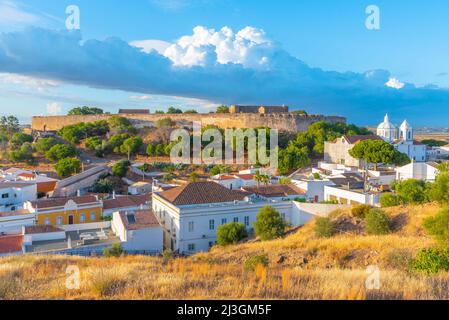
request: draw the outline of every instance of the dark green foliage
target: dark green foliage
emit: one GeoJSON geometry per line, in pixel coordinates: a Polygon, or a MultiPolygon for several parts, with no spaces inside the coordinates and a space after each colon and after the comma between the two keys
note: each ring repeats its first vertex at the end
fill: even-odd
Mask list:
{"type": "Polygon", "coordinates": [[[92,137],[91,137],[87,139],[86,138],[85,144],[86,148],[93,151],[95,150],[99,150],[97,149],[102,146],[102,141],[100,137],[96,136],[92,137]]]}
{"type": "Polygon", "coordinates": [[[103,110],[99,108],[93,107],[84,106],[82,107],[78,107],[71,109],[68,113],[68,115],[88,115],[103,114],[103,110]]]}
{"type": "Polygon", "coordinates": [[[62,159],[67,158],[73,157],[77,155],[77,151],[73,146],[69,145],[61,144],[57,144],[52,147],[45,153],[45,157],[50,161],[56,162],[62,159]]]}
{"type": "Polygon", "coordinates": [[[110,129],[113,134],[121,134],[128,133],[133,134],[137,131],[136,130],[129,119],[122,117],[118,116],[114,116],[110,118],[109,117],[108,124],[110,129]]]}
{"type": "Polygon", "coordinates": [[[397,206],[401,204],[402,204],[401,198],[397,195],[392,193],[385,193],[380,196],[380,203],[382,207],[390,207],[397,206]]]}
{"type": "Polygon", "coordinates": [[[74,144],[78,144],[82,139],[86,139],[90,137],[99,136],[103,136],[109,132],[109,126],[107,121],[101,120],[103,121],[99,121],[91,123],[81,123],[73,125],[63,127],[58,133],[62,138],[74,144]]]}
{"type": "Polygon", "coordinates": [[[0,133],[4,134],[9,138],[11,138],[13,134],[19,131],[19,121],[16,116],[11,115],[9,116],[4,116],[0,117],[0,133]]]}
{"type": "Polygon", "coordinates": [[[104,249],[103,254],[106,257],[121,257],[124,252],[122,248],[121,244],[117,243],[115,244],[114,244],[109,248],[104,249]]]}
{"type": "Polygon", "coordinates": [[[244,239],[248,236],[247,231],[243,223],[231,222],[233,223],[224,224],[219,226],[217,232],[217,243],[222,246],[225,246],[231,244],[235,244],[244,239]]]}
{"type": "Polygon", "coordinates": [[[315,222],[315,226],[314,231],[315,229],[315,235],[320,238],[328,238],[332,237],[335,233],[335,228],[334,224],[331,219],[332,218],[326,217],[318,217],[315,222]]]}
{"type": "Polygon", "coordinates": [[[64,159],[57,161],[59,162],[55,165],[55,169],[57,173],[60,177],[66,177],[80,172],[81,166],[81,162],[79,159],[75,158],[64,158],[64,159]]]}
{"type": "Polygon", "coordinates": [[[26,162],[31,164],[34,160],[33,155],[33,148],[31,144],[32,143],[27,142],[23,144],[17,149],[13,150],[8,153],[8,159],[12,162],[26,162]]]}
{"type": "Polygon", "coordinates": [[[129,169],[131,164],[130,162],[126,160],[122,160],[113,165],[112,170],[113,175],[116,176],[121,177],[125,177],[129,169]]]}
{"type": "Polygon", "coordinates": [[[430,186],[429,191],[429,196],[432,201],[436,201],[440,203],[440,204],[447,205],[449,204],[449,171],[442,171],[437,177],[436,181],[430,186]]]}
{"type": "Polygon", "coordinates": [[[221,105],[217,107],[216,113],[229,113],[229,107],[225,105],[221,105]]]}
{"type": "Polygon", "coordinates": [[[247,272],[251,272],[255,270],[258,265],[262,266],[266,268],[269,264],[269,259],[267,254],[263,254],[259,255],[255,255],[248,257],[244,263],[244,271],[247,272]]]}
{"type": "Polygon", "coordinates": [[[438,247],[438,248],[421,249],[418,253],[416,257],[411,264],[411,269],[416,272],[423,273],[428,275],[437,273],[441,271],[449,271],[449,248],[438,247]]]}
{"type": "Polygon", "coordinates": [[[232,169],[230,167],[222,165],[215,165],[215,166],[211,168],[209,172],[213,176],[220,174],[226,173],[230,173],[232,169]]]}
{"type": "Polygon", "coordinates": [[[368,205],[359,205],[352,208],[351,211],[352,216],[359,218],[364,219],[371,209],[372,207],[368,205]]]}
{"type": "Polygon", "coordinates": [[[142,139],[140,137],[136,136],[126,139],[120,147],[120,152],[127,155],[128,159],[129,160],[131,156],[132,155],[136,154],[139,150],[143,143],[142,139]]]}
{"type": "Polygon", "coordinates": [[[365,218],[366,224],[365,230],[368,235],[383,235],[387,234],[391,232],[391,222],[390,218],[384,211],[380,209],[374,208],[369,211],[365,218]]]}
{"type": "Polygon", "coordinates": [[[169,107],[166,113],[169,114],[182,114],[183,112],[182,110],[174,107],[169,107]]]}
{"type": "Polygon", "coordinates": [[[377,168],[377,164],[381,163],[384,164],[394,164],[400,166],[404,165],[410,162],[410,160],[407,155],[403,154],[398,151],[390,144],[382,140],[365,140],[356,144],[349,152],[351,156],[357,159],[361,159],[369,163],[374,164],[375,168],[377,168]]]}
{"type": "Polygon", "coordinates": [[[42,138],[38,140],[35,144],[35,148],[38,153],[45,155],[45,153],[49,150],[54,146],[58,144],[57,140],[53,138],[49,137],[51,138],[42,138]]]}
{"type": "Polygon", "coordinates": [[[293,143],[289,143],[288,147],[286,149],[282,149],[279,153],[279,158],[278,169],[281,174],[286,174],[291,171],[306,167],[310,163],[309,152],[307,147],[299,147],[293,143]]]}
{"type": "Polygon", "coordinates": [[[18,132],[13,134],[11,139],[10,141],[12,145],[16,148],[20,147],[20,146],[26,142],[30,142],[29,143],[33,142],[33,138],[32,136],[21,132],[18,132]]]}
{"type": "Polygon", "coordinates": [[[403,203],[408,204],[421,204],[429,201],[428,195],[428,191],[427,193],[428,186],[425,182],[421,180],[411,179],[407,179],[394,184],[393,187],[399,197],[403,203]]]}
{"type": "Polygon", "coordinates": [[[92,191],[96,193],[111,193],[113,190],[113,184],[106,176],[105,178],[101,178],[97,180],[93,187],[92,191]]]}
{"type": "Polygon", "coordinates": [[[263,207],[257,215],[256,223],[255,221],[254,225],[254,229],[257,236],[263,241],[276,239],[284,235],[286,224],[279,212],[270,206],[263,207]]]}
{"type": "Polygon", "coordinates": [[[426,145],[430,147],[439,147],[447,145],[449,143],[446,141],[444,141],[432,139],[424,139],[426,140],[422,140],[421,143],[426,145]]]}

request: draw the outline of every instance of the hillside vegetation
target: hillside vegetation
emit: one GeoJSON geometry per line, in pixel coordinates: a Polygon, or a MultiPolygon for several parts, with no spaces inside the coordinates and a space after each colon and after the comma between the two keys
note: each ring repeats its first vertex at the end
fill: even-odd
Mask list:
{"type": "Polygon", "coordinates": [[[420,249],[436,246],[436,242],[422,230],[423,219],[436,215],[441,208],[437,203],[385,209],[392,219],[392,233],[381,236],[366,236],[364,230],[364,221],[344,211],[334,213],[336,234],[330,238],[318,238],[314,233],[315,221],[281,239],[270,241],[238,244],[222,248],[217,246],[211,252],[199,254],[188,258],[152,257],[89,258],[45,256],[19,256],[0,259],[0,298],[9,299],[240,299],[244,298],[277,299],[449,299],[449,272],[441,272],[431,275],[412,272],[409,265],[420,249]],[[76,265],[80,271],[80,289],[66,290],[66,267],[76,265]],[[380,290],[367,290],[365,284],[369,275],[366,271],[368,266],[377,266],[380,272],[380,290]]]}

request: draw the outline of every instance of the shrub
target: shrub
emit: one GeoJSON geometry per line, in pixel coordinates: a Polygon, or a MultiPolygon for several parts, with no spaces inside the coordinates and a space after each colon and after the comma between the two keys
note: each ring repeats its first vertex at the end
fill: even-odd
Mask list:
{"type": "Polygon", "coordinates": [[[12,162],[23,162],[32,163],[34,159],[33,156],[33,150],[32,145],[28,142],[26,142],[18,149],[9,152],[8,157],[8,159],[12,162]]]}
{"type": "Polygon", "coordinates": [[[413,261],[411,265],[412,270],[418,272],[428,274],[432,274],[437,273],[440,271],[449,271],[449,248],[429,248],[427,249],[421,249],[418,253],[416,257],[413,261]]]}
{"type": "Polygon", "coordinates": [[[92,191],[96,193],[111,193],[113,190],[113,185],[111,181],[107,178],[101,178],[97,180],[93,187],[92,191]]]}
{"type": "Polygon", "coordinates": [[[401,204],[401,200],[399,196],[395,194],[391,193],[385,193],[380,196],[380,203],[382,207],[390,207],[397,206],[401,204]]]}
{"type": "Polygon", "coordinates": [[[66,158],[61,160],[55,165],[55,169],[57,173],[60,177],[66,177],[72,174],[79,172],[81,167],[81,161],[76,158],[66,158]]]}
{"type": "Polygon", "coordinates": [[[86,148],[90,150],[97,150],[98,147],[102,145],[102,141],[99,137],[95,136],[96,137],[91,137],[87,139],[86,138],[85,144],[86,148]]]}
{"type": "Polygon", "coordinates": [[[449,208],[445,208],[438,213],[435,217],[430,217],[424,220],[423,225],[424,229],[438,241],[449,241],[449,208]]]}
{"type": "Polygon", "coordinates": [[[449,171],[445,171],[440,173],[437,177],[436,181],[431,185],[429,192],[431,200],[436,201],[442,204],[449,204],[449,171]]]}
{"type": "Polygon", "coordinates": [[[174,126],[175,123],[173,122],[171,118],[167,117],[168,118],[163,118],[159,120],[156,121],[155,126],[158,128],[170,127],[174,126]]]}
{"type": "Polygon", "coordinates": [[[111,130],[112,131],[116,134],[135,133],[136,131],[130,120],[126,118],[118,116],[114,116],[110,118],[109,117],[108,124],[111,130]]]}
{"type": "Polygon", "coordinates": [[[33,137],[32,136],[21,132],[14,133],[10,141],[14,146],[18,147],[27,142],[31,143],[33,141],[33,137]]]}
{"type": "Polygon", "coordinates": [[[320,238],[328,238],[332,237],[335,233],[335,228],[334,224],[330,218],[328,217],[320,217],[316,219],[315,224],[315,235],[320,238]]]}
{"type": "Polygon", "coordinates": [[[127,133],[123,133],[125,134],[117,134],[112,136],[107,142],[105,148],[107,152],[121,153],[120,152],[120,148],[124,142],[126,140],[130,138],[132,136],[127,133]]]}
{"type": "Polygon", "coordinates": [[[69,145],[61,144],[57,144],[52,147],[46,152],[45,157],[50,161],[56,162],[65,158],[68,158],[76,156],[77,152],[75,148],[73,146],[69,145]]]}
{"type": "Polygon", "coordinates": [[[120,152],[127,155],[129,160],[131,156],[132,155],[138,152],[143,143],[142,139],[140,137],[136,136],[137,137],[133,137],[126,139],[120,147],[120,152]]]}
{"type": "Polygon", "coordinates": [[[269,259],[266,253],[261,255],[257,255],[251,256],[244,262],[244,271],[247,272],[254,271],[258,265],[260,265],[264,267],[268,267],[269,263],[269,259]]]}
{"type": "Polygon", "coordinates": [[[156,145],[154,153],[155,156],[163,156],[165,153],[165,145],[163,144],[160,144],[156,145]]]}
{"type": "Polygon", "coordinates": [[[112,170],[113,175],[116,176],[121,177],[125,177],[128,171],[131,164],[130,162],[126,160],[122,160],[113,165],[112,170]]]}
{"type": "Polygon", "coordinates": [[[170,249],[165,249],[162,254],[163,263],[166,264],[171,260],[174,258],[174,254],[172,250],[170,249]]]}
{"type": "Polygon", "coordinates": [[[260,239],[264,241],[268,240],[272,240],[283,236],[286,227],[286,223],[282,218],[279,212],[270,206],[266,206],[261,209],[257,216],[256,222],[254,224],[255,233],[260,239]]]}
{"type": "Polygon", "coordinates": [[[111,247],[104,249],[103,254],[106,257],[119,257],[123,254],[123,250],[121,244],[115,243],[117,244],[113,244],[111,247]]]}
{"type": "Polygon", "coordinates": [[[155,155],[155,146],[152,144],[148,144],[146,151],[146,154],[151,157],[155,155]]]}
{"type": "Polygon", "coordinates": [[[394,185],[395,190],[397,194],[405,203],[410,204],[420,204],[428,201],[427,192],[427,187],[425,182],[421,180],[411,179],[407,179],[409,180],[404,180],[399,182],[394,185]]]}
{"type": "Polygon", "coordinates": [[[231,222],[233,223],[224,224],[218,227],[217,234],[217,243],[222,246],[225,246],[230,244],[234,244],[244,239],[248,236],[247,231],[243,223],[231,222]]]}
{"type": "Polygon", "coordinates": [[[55,145],[59,143],[56,140],[56,139],[49,137],[51,138],[42,138],[38,140],[35,144],[35,148],[38,153],[43,154],[44,154],[49,150],[55,145]]]}
{"type": "Polygon", "coordinates": [[[363,205],[359,205],[352,208],[351,212],[352,216],[359,218],[364,219],[371,209],[371,206],[361,204],[363,205]]]}
{"type": "Polygon", "coordinates": [[[390,233],[391,229],[391,221],[389,217],[383,210],[379,209],[371,209],[366,216],[365,220],[366,222],[366,230],[367,234],[372,235],[384,235],[390,233]]]}

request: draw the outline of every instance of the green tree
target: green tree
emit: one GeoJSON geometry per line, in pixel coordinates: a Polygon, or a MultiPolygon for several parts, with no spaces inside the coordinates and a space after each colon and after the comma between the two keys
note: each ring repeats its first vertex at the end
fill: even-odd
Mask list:
{"type": "Polygon", "coordinates": [[[449,242],[449,208],[444,208],[434,217],[430,217],[424,220],[423,224],[424,230],[432,236],[438,241],[449,242]]]}
{"type": "Polygon", "coordinates": [[[148,144],[146,151],[147,155],[151,157],[155,156],[155,147],[154,145],[150,143],[151,144],[148,144]]]}
{"type": "Polygon", "coordinates": [[[142,139],[140,137],[136,136],[137,137],[132,137],[125,140],[121,146],[120,149],[121,153],[126,154],[128,158],[129,161],[132,155],[136,154],[139,150],[143,143],[142,139]]]}
{"type": "Polygon", "coordinates": [[[174,107],[169,107],[167,111],[167,114],[182,114],[183,112],[182,110],[174,107]]]}
{"type": "Polygon", "coordinates": [[[69,142],[74,144],[78,144],[82,138],[83,139],[85,136],[85,134],[79,125],[70,125],[72,126],[68,126],[64,127],[58,132],[61,137],[65,140],[69,142]]]}
{"type": "Polygon", "coordinates": [[[374,208],[369,211],[365,219],[366,223],[366,227],[365,229],[368,235],[384,235],[390,233],[391,229],[391,221],[388,215],[384,211],[380,209],[374,208]]]}
{"type": "Polygon", "coordinates": [[[155,156],[163,156],[165,153],[165,145],[161,144],[157,144],[155,148],[155,156]]]}
{"type": "Polygon", "coordinates": [[[96,193],[111,193],[113,190],[113,185],[111,181],[106,177],[105,177],[97,180],[93,187],[93,189],[92,191],[96,193]]]}
{"type": "Polygon", "coordinates": [[[198,174],[199,173],[193,172],[188,175],[190,183],[191,182],[195,182],[199,181],[199,177],[200,178],[198,174]]]}
{"type": "Polygon", "coordinates": [[[229,107],[225,105],[221,105],[217,107],[216,113],[229,113],[229,107]]]}
{"type": "Polygon", "coordinates": [[[59,160],[57,164],[55,165],[55,169],[57,173],[60,177],[66,177],[76,173],[80,172],[81,166],[81,162],[79,159],[75,158],[66,158],[59,160]]]}
{"type": "Polygon", "coordinates": [[[418,254],[411,264],[411,269],[414,271],[426,274],[428,275],[437,273],[441,271],[449,271],[449,248],[439,247],[437,248],[433,248],[423,249],[419,250],[418,254]]]}
{"type": "Polygon", "coordinates": [[[114,135],[109,139],[105,145],[105,149],[108,153],[112,152],[116,153],[120,153],[120,148],[124,142],[126,140],[132,137],[131,136],[131,135],[127,133],[123,134],[118,134],[114,135]]]}
{"type": "Polygon", "coordinates": [[[410,159],[406,155],[401,153],[395,149],[392,145],[382,140],[365,140],[356,144],[349,152],[351,156],[357,159],[364,160],[368,164],[373,164],[376,170],[379,163],[386,164],[394,164],[399,166],[404,165],[410,162],[410,159]]]}
{"type": "Polygon", "coordinates": [[[38,153],[45,155],[45,153],[49,150],[54,146],[58,144],[57,140],[51,137],[49,138],[42,138],[38,140],[35,144],[35,148],[38,153]]]}
{"type": "Polygon", "coordinates": [[[184,114],[198,114],[198,112],[194,109],[189,109],[185,111],[184,110],[184,114]]]}
{"type": "Polygon", "coordinates": [[[29,143],[33,142],[33,138],[32,136],[21,132],[18,132],[13,134],[11,139],[10,141],[12,145],[16,148],[20,147],[20,146],[26,142],[30,142],[29,143]]]}
{"type": "Polygon", "coordinates": [[[73,157],[77,155],[77,151],[73,146],[64,144],[57,144],[52,147],[45,153],[45,157],[50,161],[51,161],[55,162],[65,158],[69,158],[73,157]]]}
{"type": "Polygon", "coordinates": [[[106,257],[121,257],[124,252],[120,243],[115,243],[117,244],[114,244],[110,247],[103,250],[103,255],[106,257]]]}
{"type": "Polygon", "coordinates": [[[125,177],[128,172],[129,169],[131,164],[130,162],[126,160],[122,160],[113,165],[112,170],[113,175],[116,176],[121,177],[125,177]]]}
{"type": "Polygon", "coordinates": [[[156,121],[155,126],[158,128],[169,128],[174,126],[175,124],[171,118],[167,117],[168,118],[163,118],[156,121]]]}
{"type": "Polygon", "coordinates": [[[33,156],[33,148],[30,142],[25,142],[20,148],[10,151],[8,155],[8,159],[12,162],[23,162],[32,163],[34,159],[33,156]]]}
{"type": "Polygon", "coordinates": [[[257,216],[256,221],[254,224],[255,233],[263,241],[276,239],[284,235],[286,224],[279,212],[270,206],[266,206],[261,209],[257,216]]]}
{"type": "Polygon", "coordinates": [[[292,179],[287,177],[281,177],[279,180],[279,184],[282,185],[288,185],[292,184],[292,179]]]}
{"type": "Polygon", "coordinates": [[[437,168],[439,171],[440,172],[449,172],[449,161],[447,162],[446,162],[439,164],[437,168]]]}
{"type": "Polygon", "coordinates": [[[427,186],[425,182],[421,180],[411,179],[406,179],[408,180],[403,180],[394,184],[393,186],[395,190],[397,195],[400,197],[401,201],[407,204],[420,204],[428,202],[428,197],[427,186]]]}
{"type": "Polygon", "coordinates": [[[315,235],[320,238],[328,238],[332,237],[335,233],[335,228],[334,224],[330,218],[328,217],[318,217],[315,222],[315,228],[314,226],[315,235]]]}
{"type": "Polygon", "coordinates": [[[364,219],[371,209],[371,206],[362,204],[363,205],[358,205],[353,207],[351,210],[351,214],[355,217],[364,219]]]}
{"type": "Polygon", "coordinates": [[[224,224],[219,226],[217,232],[217,242],[220,246],[224,246],[232,244],[235,244],[244,239],[248,236],[247,231],[243,223],[231,222],[233,223],[224,224]]]}
{"type": "Polygon", "coordinates": [[[395,194],[391,193],[385,193],[380,196],[380,203],[382,207],[390,207],[397,206],[401,204],[401,200],[399,196],[395,194]]]}
{"type": "Polygon", "coordinates": [[[4,116],[0,117],[0,132],[7,135],[8,139],[9,138],[15,133],[19,131],[19,121],[16,116],[11,115],[9,116],[4,116]]]}
{"type": "Polygon", "coordinates": [[[311,161],[309,157],[308,148],[306,147],[298,147],[293,143],[289,143],[288,148],[284,149],[279,152],[279,163],[278,165],[280,174],[286,174],[292,170],[296,170],[301,168],[305,168],[311,161]]]}
{"type": "Polygon", "coordinates": [[[86,139],[85,144],[86,148],[93,151],[98,149],[98,148],[102,146],[102,140],[97,136],[93,136],[95,137],[90,137],[86,139]]]}
{"type": "Polygon", "coordinates": [[[426,140],[422,140],[421,143],[430,147],[439,147],[447,145],[449,143],[446,141],[444,141],[432,139],[424,139],[426,140]]]}
{"type": "Polygon", "coordinates": [[[430,197],[431,200],[439,202],[441,204],[445,205],[449,205],[449,171],[444,171],[437,176],[436,180],[430,187],[429,193],[430,197]]]}
{"type": "Polygon", "coordinates": [[[136,131],[130,120],[126,118],[118,116],[114,116],[110,118],[109,117],[108,124],[110,129],[114,134],[135,133],[136,131]]]}
{"type": "Polygon", "coordinates": [[[84,107],[78,107],[71,109],[68,113],[68,115],[89,115],[102,114],[104,113],[102,109],[94,107],[82,106],[84,107]]]}

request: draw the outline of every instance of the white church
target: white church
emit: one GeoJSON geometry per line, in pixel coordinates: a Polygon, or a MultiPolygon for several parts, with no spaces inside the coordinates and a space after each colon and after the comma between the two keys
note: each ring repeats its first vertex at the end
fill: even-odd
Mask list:
{"type": "Polygon", "coordinates": [[[383,138],[386,142],[390,143],[400,152],[407,154],[412,161],[416,162],[425,162],[427,157],[427,146],[420,143],[414,140],[413,129],[409,123],[405,119],[399,128],[395,124],[391,123],[387,114],[385,117],[383,122],[378,125],[377,131],[377,135],[383,138]]]}

